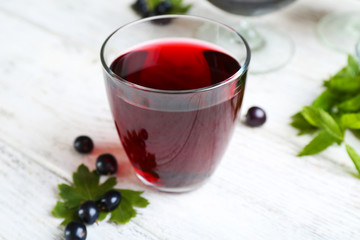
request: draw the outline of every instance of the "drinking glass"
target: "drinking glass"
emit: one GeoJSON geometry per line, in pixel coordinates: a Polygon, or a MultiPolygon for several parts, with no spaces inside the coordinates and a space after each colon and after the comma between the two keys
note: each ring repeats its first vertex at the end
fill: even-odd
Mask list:
{"type": "MultiPolygon", "coordinates": [[[[224,153],[232,134],[242,102],[245,88],[246,77],[250,59],[250,50],[244,38],[230,27],[209,19],[199,17],[182,15],[165,15],[147,18],[133,22],[119,28],[106,39],[101,49],[101,59],[108,98],[118,134],[123,147],[139,179],[146,184],[162,191],[173,192],[180,192],[192,190],[203,184],[213,173],[224,153]],[[144,69],[143,61],[148,61],[154,71],[161,71],[160,66],[155,65],[158,55],[151,55],[150,59],[139,61],[129,56],[150,56],[149,52],[142,50],[144,46],[153,46],[172,41],[179,43],[184,42],[207,46],[211,46],[211,50],[200,55],[195,54],[185,59],[180,55],[167,55],[166,65],[171,72],[163,81],[172,81],[172,77],[179,79],[185,83],[190,75],[197,74],[195,81],[203,81],[209,74],[209,69],[196,69],[196,60],[212,66],[215,76],[231,66],[227,64],[229,59],[234,60],[237,66],[234,73],[218,82],[204,87],[189,89],[165,89],[146,86],[136,83],[138,77],[144,69]],[[211,27],[207,35],[203,38],[196,33],[205,25],[211,27]],[[131,81],[120,74],[126,72],[130,69],[137,69],[131,81]],[[222,39],[225,34],[237,39],[236,43],[229,44],[222,39]],[[219,56],[224,60],[218,61],[207,61],[206,54],[219,56]],[[123,65],[118,66],[115,73],[113,65],[124,58],[123,65]]],[[[177,49],[180,53],[184,50],[182,45],[178,44],[177,49]]]]}
{"type": "Polygon", "coordinates": [[[327,46],[331,48],[345,53],[352,54],[355,45],[360,39],[360,11],[356,11],[352,12],[334,13],[324,16],[320,21],[317,27],[318,33],[321,39],[327,46]]]}
{"type": "MultiPolygon", "coordinates": [[[[293,55],[294,49],[294,44],[291,38],[286,34],[272,27],[251,24],[246,20],[242,19],[234,24],[230,24],[248,41],[252,52],[252,63],[250,69],[250,73],[263,73],[275,70],[280,68],[287,64],[293,55]]],[[[294,2],[296,0],[207,0],[213,5],[229,13],[240,15],[248,17],[261,15],[278,10],[294,2]]],[[[234,41],[232,38],[228,41],[234,41]]]]}

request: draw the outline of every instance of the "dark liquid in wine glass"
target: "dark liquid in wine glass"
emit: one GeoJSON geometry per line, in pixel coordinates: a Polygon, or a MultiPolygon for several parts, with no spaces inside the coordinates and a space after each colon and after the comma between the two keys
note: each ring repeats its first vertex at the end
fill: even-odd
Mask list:
{"type": "Polygon", "coordinates": [[[282,8],[295,1],[296,0],[207,0],[211,3],[219,8],[231,13],[247,16],[262,15],[276,10],[282,8]]]}

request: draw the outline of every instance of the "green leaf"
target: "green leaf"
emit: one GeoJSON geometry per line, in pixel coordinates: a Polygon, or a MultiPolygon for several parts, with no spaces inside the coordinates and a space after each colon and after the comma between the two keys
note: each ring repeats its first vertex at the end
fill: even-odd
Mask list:
{"type": "Polygon", "coordinates": [[[350,55],[348,55],[348,64],[346,70],[347,68],[347,75],[350,76],[356,76],[360,74],[360,69],[359,64],[354,56],[350,55]]]}
{"type": "MultiPolygon", "coordinates": [[[[167,0],[172,3],[172,8],[170,12],[167,14],[183,14],[187,12],[192,6],[191,4],[183,4],[182,0],[167,0]]],[[[153,11],[157,5],[163,1],[165,0],[146,0],[147,4],[148,7],[150,11],[153,11]]],[[[131,5],[134,7],[134,4],[131,5]]]]}
{"type": "MultiPolygon", "coordinates": [[[[78,220],[77,211],[78,208],[82,202],[90,200],[95,201],[99,200],[104,194],[115,187],[116,183],[116,177],[108,177],[107,180],[100,184],[100,176],[96,171],[90,172],[86,166],[82,164],[73,175],[73,185],[61,184],[58,185],[59,191],[59,195],[63,201],[58,201],[56,205],[52,211],[52,215],[59,218],[64,218],[64,220],[61,224],[65,225],[72,220],[78,220]]],[[[110,220],[120,223],[127,223],[131,218],[136,216],[136,212],[133,206],[140,207],[145,207],[150,203],[145,198],[141,197],[142,191],[134,191],[127,189],[121,189],[120,191],[122,195],[122,200],[120,204],[121,207],[116,208],[111,214],[110,220]]],[[[101,211],[98,221],[105,219],[108,213],[101,211]]]]}
{"type": "MultiPolygon", "coordinates": [[[[302,111],[292,116],[292,120],[291,125],[300,130],[299,134],[310,132],[311,128],[309,125],[317,129],[321,130],[317,136],[308,144],[304,148],[297,156],[311,155],[319,153],[335,143],[341,144],[344,140],[345,131],[348,129],[353,133],[356,138],[360,140],[360,69],[359,64],[353,56],[349,55],[347,66],[344,67],[327,81],[324,82],[325,90],[315,100],[312,105],[304,107],[302,111]]],[[[359,174],[357,177],[360,179],[360,156],[352,147],[346,144],[346,149],[348,154],[352,160],[359,174]]]]}
{"type": "Polygon", "coordinates": [[[312,104],[313,107],[320,108],[328,112],[330,112],[333,107],[337,101],[338,97],[335,94],[328,90],[326,90],[318,96],[314,101],[312,104]]]}
{"type": "Polygon", "coordinates": [[[144,208],[149,204],[148,200],[142,197],[141,198],[142,191],[134,191],[126,189],[115,189],[120,192],[121,192],[122,198],[121,202],[118,208],[111,212],[111,216],[110,220],[118,223],[123,224],[127,223],[130,219],[136,216],[136,212],[134,208],[134,206],[142,208],[144,208]]]}
{"type": "Polygon", "coordinates": [[[336,140],[334,137],[324,130],[322,130],[309,144],[304,147],[304,149],[297,155],[300,156],[313,155],[321,152],[336,142],[336,140]]]}
{"type": "Polygon", "coordinates": [[[142,191],[135,191],[124,189],[116,189],[121,192],[123,198],[125,198],[130,203],[134,206],[142,208],[145,208],[149,204],[148,200],[140,196],[144,192],[142,191]]]}
{"type": "Polygon", "coordinates": [[[98,186],[94,191],[94,200],[96,200],[100,198],[102,196],[107,192],[110,190],[112,190],[116,184],[116,178],[114,177],[110,177],[103,183],[98,186]]]}
{"type": "Polygon", "coordinates": [[[66,184],[61,184],[58,186],[60,191],[59,193],[60,197],[64,199],[69,207],[78,206],[82,201],[91,200],[95,201],[108,191],[112,189],[116,184],[116,179],[113,177],[107,179],[104,183],[99,185],[99,181],[100,177],[98,173],[94,171],[90,172],[86,166],[82,164],[78,168],[77,172],[73,173],[73,179],[74,185],[70,186],[66,184]]]}
{"type": "Polygon", "coordinates": [[[359,174],[360,174],[360,157],[357,153],[354,148],[353,148],[347,144],[346,145],[346,149],[348,154],[352,160],[359,174]]]}
{"type": "Polygon", "coordinates": [[[130,221],[130,219],[136,216],[137,214],[136,212],[129,201],[125,198],[123,198],[119,205],[116,209],[111,212],[111,215],[110,220],[117,223],[124,224],[130,221]]]}
{"type": "Polygon", "coordinates": [[[58,186],[59,192],[59,196],[65,200],[68,207],[72,207],[77,206],[83,201],[84,201],[85,197],[73,187],[70,186],[66,184],[59,184],[58,186]]]}
{"type": "Polygon", "coordinates": [[[356,138],[360,140],[360,130],[351,129],[351,131],[356,138]]]}
{"type": "Polygon", "coordinates": [[[192,4],[188,4],[184,5],[182,2],[182,0],[171,0],[173,7],[169,14],[184,14],[189,11],[192,6],[192,4]]]}
{"type": "Polygon", "coordinates": [[[147,2],[147,4],[150,10],[152,10],[156,7],[155,6],[159,4],[162,0],[146,0],[147,2]]]}
{"type": "Polygon", "coordinates": [[[303,107],[302,114],[307,121],[312,125],[320,128],[323,129],[332,136],[340,142],[343,141],[343,137],[344,133],[342,131],[339,126],[330,114],[321,109],[309,106],[305,106],[307,107],[303,107]]]}
{"type": "Polygon", "coordinates": [[[358,63],[354,56],[350,55],[348,55],[348,57],[347,66],[343,67],[339,72],[334,75],[334,77],[353,77],[360,74],[359,64],[358,63]]]}
{"type": "Polygon", "coordinates": [[[324,82],[325,86],[327,87],[331,90],[336,92],[347,93],[358,93],[360,90],[360,76],[357,76],[353,77],[334,77],[329,80],[324,82]]]}
{"type": "Polygon", "coordinates": [[[71,221],[76,220],[78,220],[77,209],[79,208],[75,207],[69,208],[64,202],[58,201],[52,212],[51,212],[54,217],[60,218],[64,218],[64,219],[61,224],[61,225],[65,225],[71,221]]]}
{"type": "Polygon", "coordinates": [[[301,113],[302,112],[299,112],[295,114],[291,117],[292,119],[292,123],[291,121],[290,125],[299,130],[298,135],[301,135],[311,133],[318,129],[312,125],[308,123],[301,113]]]}
{"type": "Polygon", "coordinates": [[[108,212],[100,211],[100,212],[99,216],[97,220],[100,221],[104,220],[107,216],[108,214],[108,212]]]}
{"type": "Polygon", "coordinates": [[[339,108],[337,109],[347,112],[353,112],[360,111],[360,94],[358,94],[358,95],[340,103],[337,107],[339,108]]]}
{"type": "Polygon", "coordinates": [[[350,113],[346,114],[343,114],[340,119],[341,124],[343,128],[358,129],[360,129],[360,113],[350,113]]]}
{"type": "Polygon", "coordinates": [[[93,190],[99,183],[100,176],[97,174],[91,173],[88,168],[84,165],[83,164],[78,167],[78,168],[77,172],[73,173],[73,180],[75,189],[78,191],[82,194],[84,198],[93,200],[93,190]]]}
{"type": "MultiPolygon", "coordinates": [[[[337,78],[346,77],[350,76],[348,74],[347,66],[345,67],[344,67],[333,76],[333,78],[337,78]]],[[[350,77],[352,77],[351,75],[350,77]]]]}

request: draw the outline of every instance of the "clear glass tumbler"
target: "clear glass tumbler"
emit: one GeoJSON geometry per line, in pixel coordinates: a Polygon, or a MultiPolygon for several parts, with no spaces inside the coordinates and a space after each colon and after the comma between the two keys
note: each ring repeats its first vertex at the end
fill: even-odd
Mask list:
{"type": "Polygon", "coordinates": [[[141,181],[162,191],[173,192],[189,191],[203,184],[213,173],[225,151],[232,134],[242,102],[250,56],[249,47],[243,37],[230,27],[209,19],[192,16],[178,15],[165,15],[135,21],[119,28],[106,39],[101,50],[101,56],[108,98],[115,123],[122,145],[137,175],[141,181]],[[239,40],[231,44],[222,37],[232,35],[239,40]],[[208,30],[207,34],[200,36],[196,33],[206,24],[208,30]]]}

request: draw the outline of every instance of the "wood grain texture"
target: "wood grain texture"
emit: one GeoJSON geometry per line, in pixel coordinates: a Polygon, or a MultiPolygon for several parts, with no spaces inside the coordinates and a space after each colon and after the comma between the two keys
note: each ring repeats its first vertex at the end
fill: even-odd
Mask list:
{"type": "MultiPolygon", "coordinates": [[[[0,206],[3,215],[0,226],[0,239],[63,239],[63,227],[58,226],[62,220],[52,217],[50,212],[58,199],[57,192],[57,184],[69,182],[65,179],[60,177],[55,173],[37,163],[34,159],[29,158],[0,141],[0,159],[2,166],[0,169],[0,193],[0,206]]],[[[89,239],[101,239],[105,234],[110,239],[114,239],[120,236],[126,239],[143,239],[154,240],[159,239],[135,223],[131,222],[125,226],[118,226],[114,227],[114,224],[100,223],[98,225],[88,229],[89,239]]]]}
{"type": "MultiPolygon", "coordinates": [[[[130,9],[131,0],[111,0],[107,1],[83,0],[1,0],[0,6],[0,211],[3,216],[0,220],[0,239],[12,240],[23,239],[62,239],[63,228],[59,226],[60,220],[52,217],[50,212],[57,199],[57,184],[70,181],[72,173],[81,162],[94,169],[94,163],[99,153],[108,152],[115,153],[119,160],[120,169],[117,175],[119,188],[131,188],[145,191],[144,195],[151,201],[147,209],[140,209],[138,216],[126,225],[117,225],[105,222],[88,228],[89,234],[88,239],[147,239],[151,240],[226,239],[265,240],[274,239],[351,240],[360,238],[360,180],[351,175],[356,171],[344,148],[335,146],[320,155],[300,158],[295,156],[311,138],[307,136],[297,138],[296,131],[289,126],[290,116],[309,103],[322,91],[322,81],[335,72],[346,62],[346,56],[325,47],[316,36],[316,24],[320,18],[331,12],[360,9],[360,4],[356,1],[300,0],[287,8],[275,13],[252,19],[255,23],[272,25],[290,34],[296,45],[294,57],[287,66],[277,71],[266,74],[249,76],[242,113],[250,106],[259,105],[267,111],[268,121],[262,128],[247,128],[242,124],[243,116],[239,120],[234,136],[221,164],[211,179],[201,189],[185,194],[168,194],[155,191],[141,184],[135,175],[118,140],[106,98],[99,58],[99,50],[103,40],[120,25],[139,18],[130,9]],[[94,152],[87,156],[77,154],[72,147],[73,140],[80,134],[88,134],[94,139],[96,147],[94,152]]],[[[243,18],[233,15],[229,15],[213,7],[206,1],[192,0],[194,5],[190,14],[211,17],[224,22],[235,22],[243,18]]],[[[360,145],[348,134],[347,140],[359,151],[360,145]]]]}

